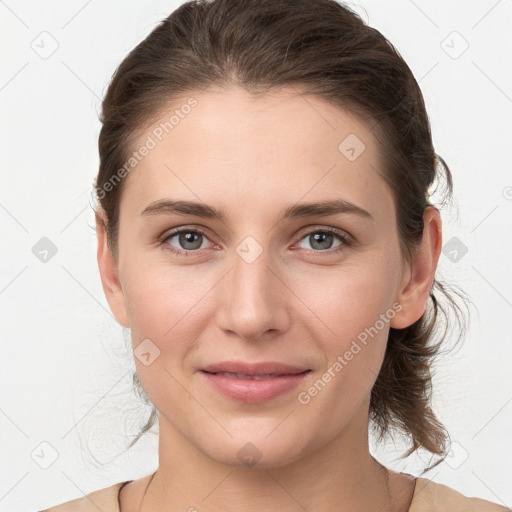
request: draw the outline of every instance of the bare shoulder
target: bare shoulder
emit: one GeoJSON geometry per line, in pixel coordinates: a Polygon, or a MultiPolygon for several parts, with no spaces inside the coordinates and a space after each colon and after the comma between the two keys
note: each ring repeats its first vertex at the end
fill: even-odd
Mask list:
{"type": "Polygon", "coordinates": [[[125,482],[120,482],[109,487],[95,491],[84,496],[49,508],[40,512],[98,512],[99,509],[103,512],[118,512],[118,493],[120,488],[125,482]]]}
{"type": "Polygon", "coordinates": [[[452,488],[442,484],[434,482],[426,478],[418,477],[412,503],[409,512],[512,512],[512,509],[493,502],[475,497],[468,497],[452,488]]]}

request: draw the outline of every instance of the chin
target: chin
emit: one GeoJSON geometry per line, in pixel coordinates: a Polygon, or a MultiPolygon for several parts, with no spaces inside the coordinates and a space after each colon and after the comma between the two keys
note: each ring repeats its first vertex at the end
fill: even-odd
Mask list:
{"type": "Polygon", "coordinates": [[[267,438],[264,433],[256,435],[249,434],[221,440],[216,440],[206,446],[197,446],[203,453],[217,462],[233,467],[251,469],[267,469],[283,467],[300,459],[304,452],[296,439],[289,436],[285,439],[274,432],[267,438]]]}

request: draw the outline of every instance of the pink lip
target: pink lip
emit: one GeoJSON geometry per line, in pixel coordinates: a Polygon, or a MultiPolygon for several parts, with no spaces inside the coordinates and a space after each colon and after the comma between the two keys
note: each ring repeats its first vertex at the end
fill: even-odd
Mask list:
{"type": "Polygon", "coordinates": [[[297,386],[310,370],[304,368],[273,362],[255,363],[229,362],[230,361],[207,366],[201,370],[201,374],[205,376],[206,380],[218,391],[229,398],[247,403],[259,403],[270,400],[297,386]],[[271,377],[258,380],[242,379],[225,375],[214,375],[218,372],[225,372],[242,374],[246,376],[276,375],[271,377]]]}

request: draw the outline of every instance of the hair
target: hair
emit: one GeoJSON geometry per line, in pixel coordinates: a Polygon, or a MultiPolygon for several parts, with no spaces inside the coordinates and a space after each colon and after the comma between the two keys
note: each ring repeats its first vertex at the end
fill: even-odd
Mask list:
{"type": "MultiPolygon", "coordinates": [[[[113,75],[103,100],[99,141],[99,171],[94,185],[100,205],[106,216],[105,228],[110,249],[116,258],[120,200],[125,179],[107,186],[128,160],[137,137],[175,98],[214,86],[225,87],[238,86],[253,94],[262,94],[290,86],[294,86],[356,116],[370,127],[380,150],[383,177],[392,191],[396,209],[396,221],[402,254],[409,262],[422,239],[424,210],[429,206],[436,208],[430,200],[431,187],[444,170],[446,198],[452,198],[453,186],[451,173],[445,162],[434,150],[429,120],[420,88],[412,72],[395,47],[379,32],[348,7],[335,0],[193,0],[183,4],[158,24],[151,33],[126,56],[113,75]]],[[[432,365],[446,339],[451,308],[463,334],[465,319],[452,293],[462,296],[441,283],[436,273],[423,316],[405,329],[390,328],[384,360],[370,396],[370,421],[379,441],[396,430],[410,438],[411,446],[405,457],[421,447],[442,458],[432,468],[447,457],[448,432],[432,410],[432,365]],[[439,301],[439,293],[446,299],[446,306],[439,301]],[[439,329],[444,317],[445,329],[439,329]]],[[[130,446],[152,427],[159,414],[153,406],[149,420],[130,446]]],[[[136,371],[132,378],[140,396],[144,395],[136,371]]]]}

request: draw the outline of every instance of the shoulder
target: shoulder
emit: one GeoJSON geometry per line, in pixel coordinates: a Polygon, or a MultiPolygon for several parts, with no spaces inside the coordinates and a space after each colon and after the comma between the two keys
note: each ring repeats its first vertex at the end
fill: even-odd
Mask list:
{"type": "Polygon", "coordinates": [[[467,497],[454,489],[442,484],[434,482],[426,478],[418,477],[412,501],[409,512],[511,512],[511,509],[486,500],[474,497],[467,497]]]}
{"type": "Polygon", "coordinates": [[[119,490],[125,482],[120,482],[109,487],[95,491],[80,498],[69,501],[41,511],[42,512],[98,512],[99,509],[103,512],[119,512],[118,501],[118,496],[119,490]]]}

